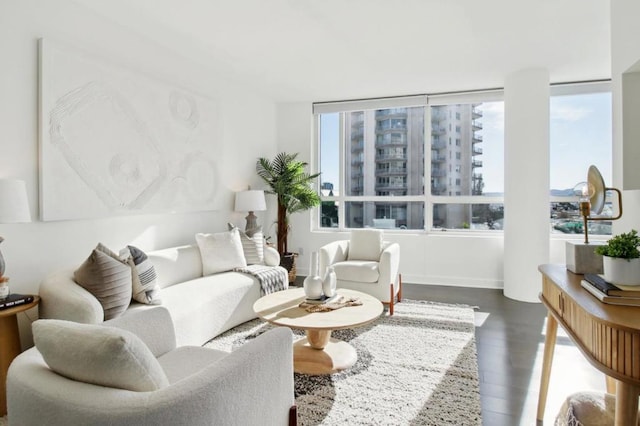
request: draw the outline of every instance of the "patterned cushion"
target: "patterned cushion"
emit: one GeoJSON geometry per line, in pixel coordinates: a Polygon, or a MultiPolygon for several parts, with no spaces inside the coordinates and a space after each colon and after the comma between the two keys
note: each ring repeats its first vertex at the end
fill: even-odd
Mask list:
{"type": "Polygon", "coordinates": [[[161,303],[160,294],[160,289],[157,283],[157,278],[156,271],[153,264],[149,261],[146,254],[141,250],[134,246],[128,246],[120,252],[126,255],[128,263],[132,270],[132,298],[140,303],[156,305],[161,303]]]}
{"type": "Polygon", "coordinates": [[[238,229],[245,259],[247,264],[264,264],[264,237],[261,226],[254,229],[250,233],[246,233],[242,231],[234,225],[230,223],[228,223],[229,230],[238,229]]]}
{"type": "Polygon", "coordinates": [[[246,267],[247,264],[245,259],[238,229],[234,228],[232,231],[209,234],[200,233],[196,234],[196,241],[200,250],[202,260],[204,276],[231,270],[238,267],[246,267]]]}
{"type": "Polygon", "coordinates": [[[130,266],[113,252],[103,245],[99,243],[82,265],[74,273],[74,280],[93,295],[102,305],[104,312],[104,320],[112,319],[120,315],[128,308],[132,295],[132,274],[130,266]]]}

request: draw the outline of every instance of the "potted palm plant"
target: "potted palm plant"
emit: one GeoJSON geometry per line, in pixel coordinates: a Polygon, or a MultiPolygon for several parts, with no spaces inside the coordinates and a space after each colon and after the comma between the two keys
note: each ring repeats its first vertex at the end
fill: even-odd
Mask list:
{"type": "Polygon", "coordinates": [[[278,208],[277,217],[277,249],[281,256],[281,263],[290,273],[290,280],[292,280],[291,271],[295,264],[295,254],[288,251],[288,234],[290,229],[289,218],[291,214],[308,210],[320,204],[320,197],[312,185],[320,173],[310,174],[306,171],[308,164],[297,159],[298,153],[292,154],[281,152],[272,160],[262,157],[258,159],[256,166],[257,174],[263,179],[270,189],[266,193],[276,195],[278,208]]]}
{"type": "Polygon", "coordinates": [[[596,247],[596,253],[603,256],[603,267],[604,279],[611,283],[621,285],[640,285],[640,252],[637,247],[640,246],[640,237],[635,229],[629,232],[617,235],[608,240],[606,244],[596,247]]]}

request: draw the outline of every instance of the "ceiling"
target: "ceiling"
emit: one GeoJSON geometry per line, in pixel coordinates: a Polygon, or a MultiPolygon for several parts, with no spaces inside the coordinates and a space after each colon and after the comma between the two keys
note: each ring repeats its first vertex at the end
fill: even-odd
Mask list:
{"type": "Polygon", "coordinates": [[[529,67],[547,67],[552,83],[604,79],[610,78],[610,0],[223,0],[75,0],[81,4],[223,75],[227,78],[248,86],[279,102],[340,100],[503,87],[505,75],[529,67]]]}

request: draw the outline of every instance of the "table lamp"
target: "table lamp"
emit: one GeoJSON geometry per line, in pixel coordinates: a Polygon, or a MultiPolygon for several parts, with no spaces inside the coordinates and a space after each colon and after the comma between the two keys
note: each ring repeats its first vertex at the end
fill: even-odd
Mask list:
{"type": "MultiPolygon", "coordinates": [[[[28,202],[25,182],[21,180],[11,179],[0,179],[0,223],[4,224],[30,222],[31,219],[28,202]]],[[[0,284],[8,280],[4,278],[5,266],[4,259],[0,250],[0,284]]],[[[0,243],[4,240],[0,237],[0,243]]]]}
{"type": "Polygon", "coordinates": [[[595,254],[595,245],[589,243],[588,221],[611,221],[619,219],[622,215],[622,201],[620,189],[606,187],[603,178],[596,166],[591,165],[588,170],[587,181],[578,183],[573,189],[574,195],[578,197],[580,211],[583,221],[584,243],[578,244],[568,241],[566,245],[567,269],[575,273],[602,273],[602,256],[595,254]],[[594,216],[602,213],[605,203],[607,191],[613,191],[617,193],[618,212],[618,216],[594,216]]]}
{"type": "Polygon", "coordinates": [[[257,222],[257,218],[254,214],[255,211],[262,211],[266,210],[266,202],[263,190],[254,190],[248,189],[248,190],[237,192],[235,198],[235,211],[247,211],[245,232],[247,232],[247,234],[258,227],[257,222]]]}

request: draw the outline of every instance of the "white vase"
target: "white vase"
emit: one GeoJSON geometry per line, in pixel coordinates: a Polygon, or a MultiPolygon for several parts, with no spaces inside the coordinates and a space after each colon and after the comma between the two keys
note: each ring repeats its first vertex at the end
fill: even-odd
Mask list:
{"type": "Polygon", "coordinates": [[[312,252],[311,256],[311,260],[309,272],[308,276],[304,279],[303,284],[304,292],[307,298],[312,299],[318,299],[322,297],[323,293],[323,282],[322,278],[318,274],[318,252],[312,252]]]}
{"type": "Polygon", "coordinates": [[[329,266],[325,275],[322,286],[325,296],[330,297],[334,296],[336,290],[337,278],[333,266],[329,266]]]}
{"type": "Polygon", "coordinates": [[[627,285],[640,285],[640,259],[629,259],[615,258],[607,256],[603,256],[603,271],[604,279],[612,284],[627,285]]]}

